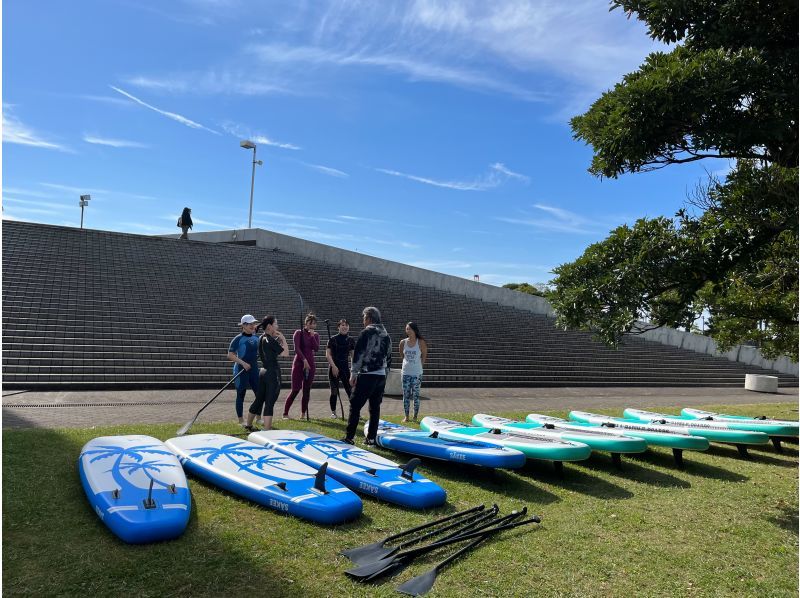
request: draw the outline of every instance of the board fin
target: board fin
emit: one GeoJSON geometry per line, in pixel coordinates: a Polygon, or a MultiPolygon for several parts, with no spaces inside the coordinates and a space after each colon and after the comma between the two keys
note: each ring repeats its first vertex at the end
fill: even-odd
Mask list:
{"type": "Polygon", "coordinates": [[[434,438],[435,439],[439,437],[439,432],[437,431],[433,431],[429,436],[430,438],[434,438]]]}
{"type": "Polygon", "coordinates": [[[326,474],[328,466],[328,462],[326,460],[319,468],[317,473],[315,477],[314,488],[323,494],[327,494],[328,492],[326,489],[325,484],[326,474]]]}
{"type": "Polygon", "coordinates": [[[366,470],[365,469],[365,473],[374,477],[377,477],[377,471],[375,468],[371,468],[366,470]]]}
{"type": "Polygon", "coordinates": [[[417,458],[413,458],[401,467],[403,471],[400,477],[413,481],[413,473],[416,468],[421,464],[421,459],[417,458]]]}
{"type": "Polygon", "coordinates": [[[601,427],[614,428],[616,427],[616,424],[612,422],[604,422],[600,424],[601,427]]]}
{"type": "Polygon", "coordinates": [[[555,425],[551,423],[543,423],[542,427],[546,429],[551,429],[549,430],[555,429],[555,425]]]}
{"type": "Polygon", "coordinates": [[[152,493],[154,480],[151,478],[148,492],[148,496],[143,500],[144,508],[148,510],[157,508],[156,502],[152,499],[152,493]]]}
{"type": "Polygon", "coordinates": [[[177,489],[175,484],[173,483],[167,487],[168,491],[172,494],[177,494],[177,489]]]}
{"type": "Polygon", "coordinates": [[[117,488],[112,491],[112,498],[116,500],[120,498],[120,489],[117,488]]]}
{"type": "Polygon", "coordinates": [[[281,490],[285,492],[287,491],[287,487],[286,482],[282,482],[284,481],[274,484],[281,490]]]}

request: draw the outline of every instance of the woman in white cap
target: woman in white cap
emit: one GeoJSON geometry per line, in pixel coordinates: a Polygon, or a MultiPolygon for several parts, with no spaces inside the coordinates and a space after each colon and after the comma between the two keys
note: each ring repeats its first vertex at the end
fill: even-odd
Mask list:
{"type": "Polygon", "coordinates": [[[246,425],[243,416],[245,394],[248,388],[252,389],[253,393],[257,395],[259,383],[258,352],[258,338],[255,333],[258,322],[250,313],[241,317],[239,325],[243,331],[231,341],[227,356],[230,361],[234,362],[233,373],[235,377],[244,369],[244,373],[236,379],[235,384],[237,392],[235,408],[239,424],[243,427],[246,425]]]}

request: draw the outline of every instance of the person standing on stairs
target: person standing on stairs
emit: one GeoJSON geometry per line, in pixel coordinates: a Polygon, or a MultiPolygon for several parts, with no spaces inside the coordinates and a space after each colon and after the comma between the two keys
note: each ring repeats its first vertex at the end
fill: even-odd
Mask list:
{"type": "Polygon", "coordinates": [[[233,375],[237,376],[242,370],[246,371],[236,379],[235,384],[237,393],[235,407],[239,424],[243,427],[246,425],[243,418],[244,398],[248,388],[252,389],[257,396],[259,381],[258,354],[258,338],[255,334],[257,321],[250,313],[241,317],[239,325],[243,331],[230,342],[227,359],[234,362],[233,375]]]}
{"type": "Polygon", "coordinates": [[[427,344],[419,331],[418,325],[414,322],[408,322],[405,329],[408,338],[400,340],[399,347],[400,353],[403,357],[402,368],[403,405],[405,416],[402,422],[408,422],[411,402],[414,406],[413,421],[418,420],[420,402],[419,396],[424,364],[427,358],[427,344]]]}
{"type": "Polygon", "coordinates": [[[182,212],[182,213],[177,222],[177,226],[181,228],[182,232],[180,239],[188,240],[188,232],[193,226],[193,222],[191,216],[191,210],[189,207],[185,207],[182,212]]]}
{"type": "Polygon", "coordinates": [[[317,318],[312,312],[305,317],[303,329],[294,332],[293,341],[295,354],[291,371],[291,390],[285,401],[283,413],[283,418],[288,419],[291,406],[295,398],[302,388],[303,392],[301,403],[301,418],[307,418],[311,388],[315,374],[315,353],[319,349],[320,341],[319,334],[314,331],[317,325],[317,318]]]}
{"type": "Polygon", "coordinates": [[[339,393],[339,383],[341,383],[349,400],[351,396],[350,375],[350,365],[355,347],[355,340],[349,336],[349,322],[345,319],[340,319],[338,323],[338,334],[328,339],[326,347],[326,359],[329,365],[328,376],[331,394],[329,398],[331,413],[331,417],[336,418],[336,406],[339,393]]]}

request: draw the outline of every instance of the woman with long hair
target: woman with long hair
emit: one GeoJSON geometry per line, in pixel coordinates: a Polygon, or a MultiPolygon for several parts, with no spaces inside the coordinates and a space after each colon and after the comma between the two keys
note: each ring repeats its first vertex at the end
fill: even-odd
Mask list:
{"type": "Polygon", "coordinates": [[[182,212],[182,213],[177,222],[177,226],[181,228],[182,232],[180,239],[188,239],[188,230],[193,227],[193,222],[191,216],[191,210],[189,207],[185,207],[182,212]]]}
{"type": "Polygon", "coordinates": [[[312,312],[305,317],[303,329],[294,331],[293,340],[295,354],[291,370],[291,390],[285,401],[283,416],[284,420],[289,418],[289,410],[295,398],[302,388],[303,392],[301,403],[301,418],[307,418],[311,387],[315,376],[315,353],[319,349],[320,341],[319,334],[314,331],[317,325],[317,318],[312,312]]]}
{"type": "Polygon", "coordinates": [[[406,324],[405,331],[408,337],[400,341],[399,348],[400,352],[403,357],[402,367],[403,405],[405,416],[403,422],[408,422],[410,408],[412,401],[414,407],[413,420],[417,422],[419,411],[419,396],[423,372],[423,366],[426,362],[428,349],[427,343],[420,333],[418,325],[413,321],[406,324]]]}

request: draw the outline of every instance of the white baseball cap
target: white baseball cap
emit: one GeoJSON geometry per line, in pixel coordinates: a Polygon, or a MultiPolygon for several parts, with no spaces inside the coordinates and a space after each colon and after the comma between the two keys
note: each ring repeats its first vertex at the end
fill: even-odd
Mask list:
{"type": "Polygon", "coordinates": [[[256,323],[257,319],[251,314],[247,314],[243,316],[242,317],[239,325],[249,324],[256,323]]]}

